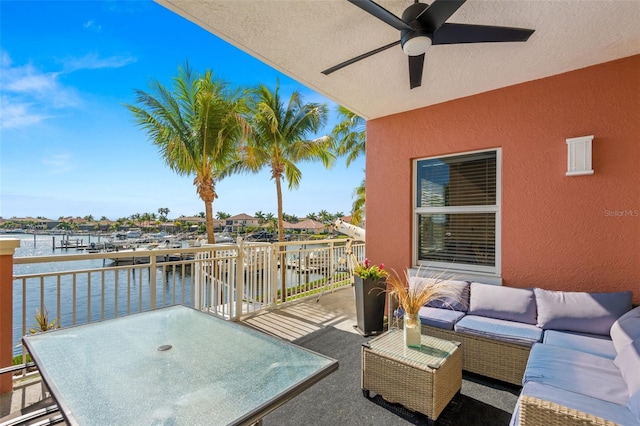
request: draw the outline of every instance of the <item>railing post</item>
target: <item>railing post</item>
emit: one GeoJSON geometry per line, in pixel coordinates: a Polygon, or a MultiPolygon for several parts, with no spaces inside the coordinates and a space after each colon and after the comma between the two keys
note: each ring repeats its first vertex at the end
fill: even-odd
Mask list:
{"type": "Polygon", "coordinates": [[[204,281],[206,274],[203,273],[203,270],[207,261],[205,260],[206,256],[206,252],[196,252],[192,266],[193,276],[194,274],[193,285],[194,283],[193,290],[194,294],[193,299],[193,306],[195,309],[202,310],[202,289],[204,286],[204,281]]]}
{"type": "Polygon", "coordinates": [[[328,278],[328,284],[329,282],[331,286],[331,290],[333,293],[334,287],[334,283],[336,266],[335,261],[335,248],[334,243],[332,240],[329,244],[329,263],[328,274],[331,274],[328,278]]]}
{"type": "MultiPolygon", "coordinates": [[[[276,308],[278,305],[277,301],[278,301],[277,295],[278,289],[278,267],[279,257],[280,245],[274,242],[271,246],[271,267],[269,272],[269,276],[270,294],[271,298],[269,306],[272,308],[276,308]]],[[[286,268],[286,265],[281,263],[280,268],[286,268]]]]}
{"type": "Polygon", "coordinates": [[[151,310],[156,309],[157,303],[157,295],[156,268],[156,264],[157,256],[154,254],[150,254],[149,261],[150,262],[149,269],[150,291],[150,299],[151,297],[150,306],[151,310]]]}
{"type": "Polygon", "coordinates": [[[234,292],[231,293],[235,295],[235,312],[231,316],[232,319],[236,321],[240,319],[242,312],[242,305],[244,293],[244,278],[245,274],[244,261],[244,245],[242,237],[238,237],[237,242],[238,252],[236,268],[236,287],[234,292]]]}
{"type": "MultiPolygon", "coordinates": [[[[0,368],[12,365],[13,351],[12,333],[13,329],[13,258],[16,248],[20,246],[20,240],[14,239],[0,239],[0,368]]],[[[13,386],[13,380],[12,373],[0,374],[0,394],[12,392],[13,386]]]]}

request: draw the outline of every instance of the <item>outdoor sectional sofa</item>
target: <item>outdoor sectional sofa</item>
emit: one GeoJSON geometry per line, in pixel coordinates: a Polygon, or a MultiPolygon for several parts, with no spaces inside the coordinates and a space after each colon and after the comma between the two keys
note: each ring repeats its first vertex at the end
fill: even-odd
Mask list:
{"type": "MultiPolygon", "coordinates": [[[[625,425],[640,426],[640,323],[640,307],[632,309],[632,292],[598,293],[564,292],[539,289],[524,289],[453,280],[450,295],[425,306],[420,311],[423,334],[461,342],[464,370],[523,386],[512,420],[511,425],[625,425]]],[[[410,286],[416,284],[429,278],[411,277],[410,286]]]]}

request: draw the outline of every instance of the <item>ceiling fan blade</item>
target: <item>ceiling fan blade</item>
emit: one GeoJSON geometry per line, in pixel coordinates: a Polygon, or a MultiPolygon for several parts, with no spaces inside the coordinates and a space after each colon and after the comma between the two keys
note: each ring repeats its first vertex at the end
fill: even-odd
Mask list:
{"type": "Polygon", "coordinates": [[[421,86],[421,82],[422,78],[425,54],[417,56],[408,56],[409,64],[410,90],[411,89],[421,86]]]}
{"type": "Polygon", "coordinates": [[[338,70],[361,60],[383,51],[400,44],[400,40],[398,40],[389,44],[373,50],[336,65],[323,71],[322,70],[322,74],[328,75],[338,70]]]}
{"type": "Polygon", "coordinates": [[[535,30],[519,28],[464,24],[444,23],[433,35],[433,45],[442,44],[476,43],[491,42],[523,42],[527,40],[535,30]]]}
{"type": "Polygon", "coordinates": [[[416,17],[416,19],[429,29],[434,31],[441,27],[445,22],[448,19],[464,4],[466,0],[435,0],[432,4],[416,17]]]}
{"type": "Polygon", "coordinates": [[[398,30],[411,30],[414,29],[401,19],[378,4],[370,0],[347,0],[350,2],[370,14],[398,30]]]}

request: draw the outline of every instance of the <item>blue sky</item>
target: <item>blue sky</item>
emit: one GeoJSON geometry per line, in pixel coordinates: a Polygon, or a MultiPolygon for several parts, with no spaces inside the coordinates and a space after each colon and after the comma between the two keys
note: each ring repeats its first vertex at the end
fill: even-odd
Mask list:
{"type": "MultiPolygon", "coordinates": [[[[262,83],[273,87],[279,78],[282,93],[287,96],[294,90],[301,91],[306,102],[326,102],[331,112],[329,123],[320,134],[328,133],[336,122],[336,104],[249,56],[192,23],[151,1],[0,1],[0,214],[3,218],[31,216],[43,216],[54,219],[63,216],[105,216],[112,219],[137,213],[156,212],[159,207],[169,207],[171,217],[196,214],[205,210],[190,177],[179,177],[169,170],[143,131],[134,125],[132,115],[122,104],[134,103],[134,89],[147,90],[153,78],[169,86],[178,68],[188,59],[193,69],[202,72],[207,68],[236,87],[250,87],[262,83]]],[[[350,211],[353,191],[363,178],[364,161],[363,157],[347,168],[340,159],[330,171],[317,164],[302,164],[302,182],[299,189],[283,193],[285,213],[301,216],[324,209],[332,213],[350,211]]],[[[214,203],[214,211],[233,213],[277,212],[275,185],[266,170],[259,174],[231,176],[216,185],[219,197],[214,203]]]]}

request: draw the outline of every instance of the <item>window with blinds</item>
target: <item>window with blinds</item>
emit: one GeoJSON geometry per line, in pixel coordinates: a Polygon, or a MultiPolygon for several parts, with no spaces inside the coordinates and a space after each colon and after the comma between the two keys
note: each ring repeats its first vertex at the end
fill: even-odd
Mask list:
{"type": "Polygon", "coordinates": [[[497,272],[497,232],[499,220],[499,152],[494,150],[460,155],[418,160],[415,163],[415,219],[414,224],[417,252],[415,257],[418,263],[457,269],[492,272],[497,272]]]}

